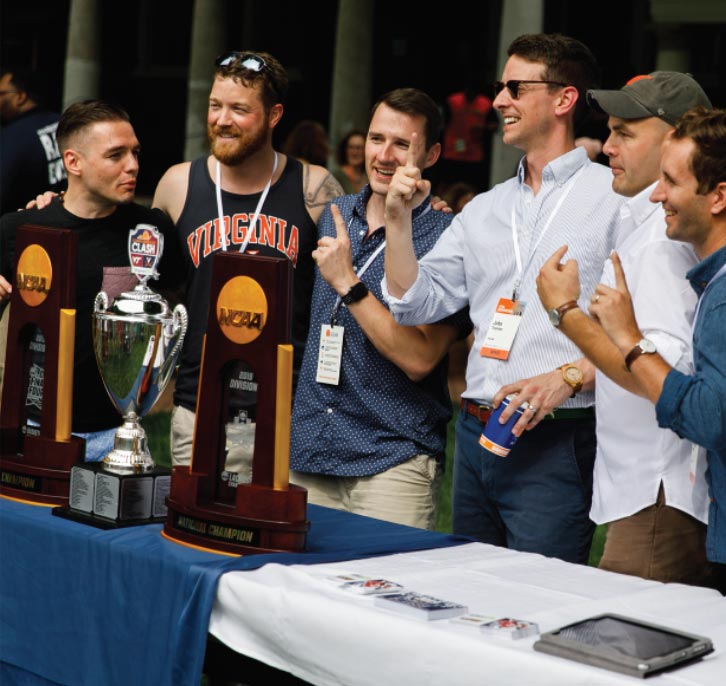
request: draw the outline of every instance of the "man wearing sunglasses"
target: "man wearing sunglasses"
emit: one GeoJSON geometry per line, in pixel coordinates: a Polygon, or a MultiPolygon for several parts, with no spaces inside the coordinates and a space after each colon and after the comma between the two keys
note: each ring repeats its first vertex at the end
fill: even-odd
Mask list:
{"type": "Polygon", "coordinates": [[[308,328],[310,298],[314,275],[314,265],[311,255],[317,239],[316,222],[328,201],[342,193],[340,185],[325,168],[303,164],[274,150],[271,136],[282,116],[288,81],[284,67],[268,53],[234,52],[218,57],[209,102],[207,129],[212,155],[171,167],[163,176],[156,190],[153,205],[166,211],[177,226],[188,273],[187,298],[189,325],[183,348],[175,393],[175,406],[172,417],[172,456],[174,464],[186,464],[190,461],[202,343],[206,327],[213,253],[222,250],[233,250],[255,255],[285,257],[295,266],[292,335],[295,352],[295,370],[299,368],[308,328]]]}
{"type": "Polygon", "coordinates": [[[467,384],[457,425],[453,491],[453,530],[490,543],[583,563],[587,561],[594,526],[589,519],[595,440],[592,382],[578,365],[582,353],[553,328],[576,303],[567,303],[548,316],[537,304],[535,277],[554,249],[567,242],[582,266],[583,292],[591,294],[614,242],[621,200],[611,191],[609,171],[589,160],[585,151],[574,146],[576,127],[586,110],[585,93],[597,80],[598,68],[588,47],[570,37],[543,34],[521,36],[512,43],[501,81],[496,84],[494,106],[503,119],[503,141],[525,152],[516,176],[472,200],[427,255],[418,262],[411,246],[411,209],[424,189],[416,168],[400,167],[391,183],[386,205],[387,244],[384,286],[392,312],[401,324],[432,322],[468,304],[476,335],[467,366],[467,384]],[[502,415],[505,421],[519,406],[524,410],[514,429],[519,438],[507,458],[483,448],[478,441],[492,410],[509,394],[512,400],[502,415]]]}
{"type": "MultiPolygon", "coordinates": [[[[617,249],[628,282],[640,326],[647,336],[624,356],[610,340],[598,322],[577,308],[564,319],[561,328],[596,367],[597,450],[591,517],[596,524],[610,523],[600,568],[662,581],[702,585],[710,581],[705,546],[708,498],[705,476],[705,457],[694,445],[667,429],[659,427],[652,406],[629,368],[638,356],[658,351],[669,363],[687,375],[693,371],[691,350],[692,322],[697,298],[685,275],[699,261],[689,244],[669,240],[666,234],[666,214],[663,207],[650,201],[660,173],[662,145],[679,117],[695,106],[710,106],[710,101],[698,83],[687,74],[660,71],[632,78],[622,89],[588,91],[589,104],[609,115],[610,135],[603,148],[611,163],[613,191],[629,199],[623,207],[617,249]]],[[[547,310],[580,297],[576,261],[568,260],[563,266],[564,246],[545,263],[538,278],[538,292],[547,310]]],[[[616,286],[611,262],[607,262],[602,278],[604,284],[616,286]]],[[[593,303],[601,298],[595,293],[593,303]]]]}

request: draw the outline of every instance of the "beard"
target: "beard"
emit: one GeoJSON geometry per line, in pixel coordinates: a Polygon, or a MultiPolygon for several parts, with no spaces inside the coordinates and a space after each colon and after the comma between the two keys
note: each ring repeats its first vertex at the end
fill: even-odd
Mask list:
{"type": "Polygon", "coordinates": [[[222,138],[219,134],[233,132],[230,128],[207,125],[207,134],[212,154],[223,164],[230,166],[240,164],[253,154],[263,148],[267,142],[267,128],[261,128],[256,131],[238,133],[232,138],[222,138]]]}

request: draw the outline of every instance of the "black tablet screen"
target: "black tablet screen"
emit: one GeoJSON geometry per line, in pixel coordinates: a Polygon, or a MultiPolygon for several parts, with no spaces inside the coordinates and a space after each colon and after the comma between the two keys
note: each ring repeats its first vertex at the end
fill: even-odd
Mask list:
{"type": "Polygon", "coordinates": [[[565,639],[597,647],[604,652],[610,652],[644,660],[662,656],[691,646],[695,641],[686,637],[663,630],[654,629],[611,617],[596,618],[561,629],[557,634],[565,639]]]}

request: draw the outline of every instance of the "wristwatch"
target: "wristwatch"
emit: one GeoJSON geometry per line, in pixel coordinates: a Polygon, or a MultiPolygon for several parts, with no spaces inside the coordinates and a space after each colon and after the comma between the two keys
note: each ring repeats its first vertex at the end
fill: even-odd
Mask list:
{"type": "Polygon", "coordinates": [[[570,397],[574,397],[582,388],[584,380],[584,374],[578,367],[572,364],[565,364],[559,368],[562,374],[562,377],[565,383],[569,385],[572,389],[572,393],[570,397]]]}
{"type": "Polygon", "coordinates": [[[563,315],[570,310],[578,307],[578,304],[576,300],[571,300],[549,311],[549,320],[554,327],[559,328],[563,315]]]}
{"type": "Polygon", "coordinates": [[[351,287],[347,293],[343,296],[341,300],[344,305],[348,306],[361,300],[368,294],[369,290],[363,282],[359,281],[351,287]]]}
{"type": "Polygon", "coordinates": [[[643,354],[652,354],[657,352],[655,344],[650,340],[646,338],[643,338],[632,348],[625,358],[625,366],[628,371],[630,371],[632,363],[643,354]]]}

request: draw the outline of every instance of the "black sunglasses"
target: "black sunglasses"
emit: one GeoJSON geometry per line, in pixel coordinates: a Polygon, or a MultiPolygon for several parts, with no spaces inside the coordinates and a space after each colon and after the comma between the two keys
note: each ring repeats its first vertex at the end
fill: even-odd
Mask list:
{"type": "Polygon", "coordinates": [[[499,94],[506,87],[512,98],[517,100],[519,97],[519,89],[521,84],[543,84],[556,85],[562,87],[569,85],[561,82],[545,80],[509,80],[506,82],[498,81],[494,82],[493,87],[495,96],[499,94]]]}
{"type": "Polygon", "coordinates": [[[261,72],[267,66],[265,60],[256,54],[248,52],[235,52],[226,53],[218,57],[215,61],[216,67],[224,67],[229,66],[236,62],[243,68],[256,72],[261,72]]]}

